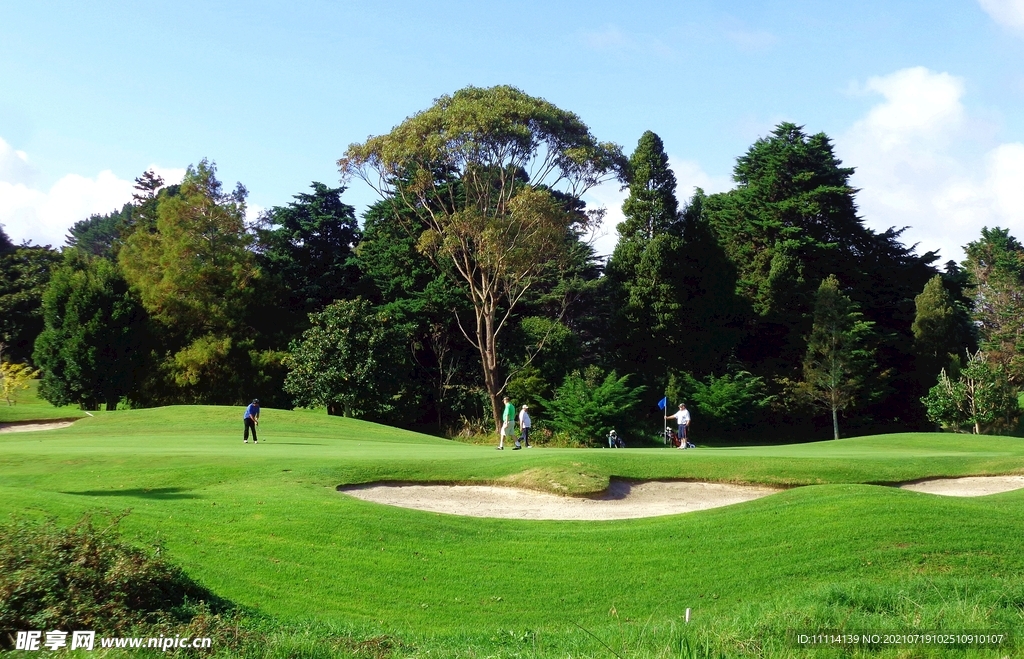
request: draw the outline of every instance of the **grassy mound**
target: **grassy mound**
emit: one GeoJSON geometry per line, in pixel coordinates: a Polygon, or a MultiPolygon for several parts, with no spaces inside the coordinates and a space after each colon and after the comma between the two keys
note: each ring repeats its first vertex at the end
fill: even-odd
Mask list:
{"type": "Polygon", "coordinates": [[[0,423],[15,423],[35,421],[72,420],[88,416],[76,406],[71,405],[62,407],[56,407],[38,397],[39,380],[29,381],[29,389],[17,392],[17,399],[14,405],[8,405],[5,400],[0,399],[0,423]]]}

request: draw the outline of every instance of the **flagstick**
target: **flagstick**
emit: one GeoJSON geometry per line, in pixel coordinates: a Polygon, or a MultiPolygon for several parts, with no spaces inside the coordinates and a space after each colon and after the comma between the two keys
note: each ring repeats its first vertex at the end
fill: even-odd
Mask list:
{"type": "MultiPolygon", "coordinates": [[[[663,432],[662,439],[663,437],[663,442],[667,447],[668,443],[667,428],[667,414],[663,414],[663,432]]],[[[667,392],[666,390],[664,399],[665,401],[665,405],[664,412],[667,412],[668,407],[667,392]]]]}

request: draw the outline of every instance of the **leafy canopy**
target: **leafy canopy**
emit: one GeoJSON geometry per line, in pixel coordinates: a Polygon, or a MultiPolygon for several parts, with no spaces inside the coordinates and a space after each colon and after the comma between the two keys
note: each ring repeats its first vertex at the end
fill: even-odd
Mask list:
{"type": "Polygon", "coordinates": [[[618,146],[596,141],[579,117],[511,86],[485,88],[469,87],[438,99],[432,107],[405,120],[388,134],[369,138],[364,144],[352,144],[338,164],[344,176],[359,176],[394,204],[400,220],[407,208],[413,215],[406,229],[416,237],[418,248],[441,271],[458,279],[475,313],[473,325],[461,332],[478,352],[495,423],[499,420],[498,399],[506,383],[499,374],[498,340],[526,292],[572,253],[572,245],[589,220],[580,210],[579,198],[586,190],[604,180],[622,175],[626,163],[618,146]]]}
{"type": "Polygon", "coordinates": [[[64,251],[64,262],[56,268],[43,298],[45,328],[36,340],[34,358],[44,372],[39,395],[58,407],[76,402],[86,409],[96,409],[99,402],[106,402],[108,411],[115,409],[119,399],[126,396],[134,399],[143,378],[147,352],[148,319],[137,296],[132,292],[116,264],[104,258],[91,256],[79,248],[71,248],[64,251]]]}
{"type": "Polygon", "coordinates": [[[367,418],[380,418],[397,406],[403,380],[407,328],[398,323],[396,318],[382,310],[375,310],[367,300],[338,300],[320,312],[310,316],[312,326],[303,333],[301,340],[293,343],[289,362],[290,370],[285,381],[285,391],[293,395],[297,405],[305,407],[326,407],[329,414],[367,418]]]}
{"type": "Polygon", "coordinates": [[[958,431],[965,425],[971,427],[974,435],[993,428],[1007,430],[1019,413],[1017,396],[1006,380],[1004,368],[999,363],[992,363],[980,349],[973,354],[967,353],[967,361],[956,378],[951,378],[944,369],[940,372],[937,383],[922,400],[927,409],[928,419],[947,429],[958,431]]]}

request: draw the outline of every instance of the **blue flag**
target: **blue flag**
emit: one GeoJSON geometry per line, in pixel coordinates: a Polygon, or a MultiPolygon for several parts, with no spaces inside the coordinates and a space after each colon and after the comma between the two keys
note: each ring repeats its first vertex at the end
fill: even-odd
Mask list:
{"type": "Polygon", "coordinates": [[[661,410],[665,410],[667,406],[667,397],[665,397],[658,402],[658,406],[661,410]]]}

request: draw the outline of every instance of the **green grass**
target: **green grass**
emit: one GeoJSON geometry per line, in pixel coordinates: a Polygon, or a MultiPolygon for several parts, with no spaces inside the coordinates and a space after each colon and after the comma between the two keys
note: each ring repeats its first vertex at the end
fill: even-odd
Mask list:
{"type": "Polygon", "coordinates": [[[28,383],[30,389],[18,391],[16,400],[14,405],[8,405],[5,399],[0,398],[0,423],[35,421],[42,421],[58,419],[75,419],[85,417],[85,413],[75,406],[56,407],[38,397],[39,380],[32,380],[28,383]]]}
{"type": "MultiPolygon", "coordinates": [[[[610,656],[603,642],[623,656],[678,656],[707,643],[716,655],[778,656],[803,654],[785,643],[786,628],[998,628],[1024,632],[1024,491],[970,499],[940,497],[873,485],[930,477],[1024,472],[1024,439],[908,433],[786,446],[675,451],[670,449],[496,451],[362,422],[300,411],[263,410],[259,446],[241,444],[241,408],[172,407],[103,414],[58,431],[0,435],[0,513],[75,521],[84,511],[132,509],[121,525],[127,537],[141,544],[158,544],[196,580],[239,605],[298,630],[305,624],[325,635],[397,639],[389,652],[399,656],[610,656]],[[372,481],[511,482],[578,495],[601,490],[612,476],[640,479],[677,478],[801,486],[757,501],[691,514],[612,522],[554,522],[469,518],[387,507],[338,494],[337,485],[372,481]],[[687,607],[694,612],[690,626],[681,621],[687,607]]],[[[306,637],[297,632],[282,639],[282,647],[306,637]]]]}

